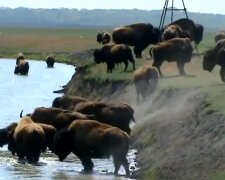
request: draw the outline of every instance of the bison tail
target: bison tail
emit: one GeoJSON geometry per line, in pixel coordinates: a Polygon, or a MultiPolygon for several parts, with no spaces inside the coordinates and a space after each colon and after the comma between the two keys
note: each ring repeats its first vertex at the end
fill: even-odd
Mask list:
{"type": "Polygon", "coordinates": [[[153,57],[153,50],[154,46],[150,48],[149,53],[150,57],[154,58],[153,57]]]}

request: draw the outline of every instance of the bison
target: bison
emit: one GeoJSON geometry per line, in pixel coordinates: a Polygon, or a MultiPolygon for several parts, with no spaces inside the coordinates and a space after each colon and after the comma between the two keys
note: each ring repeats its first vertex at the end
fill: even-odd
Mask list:
{"type": "Polygon", "coordinates": [[[225,31],[222,31],[218,32],[215,36],[215,42],[217,43],[219,40],[224,39],[225,39],[225,31]]]}
{"type": "Polygon", "coordinates": [[[48,57],[47,55],[46,62],[48,68],[53,68],[54,66],[55,60],[54,55],[49,55],[48,57]]]}
{"type": "MultiPolygon", "coordinates": [[[[186,18],[182,18],[175,21],[168,25],[167,26],[165,29],[166,31],[168,28],[169,27],[176,27],[176,31],[175,35],[178,35],[173,37],[173,38],[176,37],[184,38],[186,37],[193,41],[197,44],[198,44],[202,41],[204,28],[202,25],[194,23],[194,21],[186,18]],[[181,33],[180,31],[181,29],[181,33]]],[[[167,35],[171,34],[170,33],[169,30],[167,35]]]]}
{"type": "Polygon", "coordinates": [[[174,38],[178,38],[178,37],[182,38],[189,37],[189,35],[182,31],[182,29],[178,26],[180,25],[172,24],[170,25],[168,25],[164,27],[161,39],[163,41],[168,40],[174,38]]]}
{"type": "Polygon", "coordinates": [[[29,163],[34,162],[38,162],[41,152],[42,151],[46,149],[45,138],[45,133],[42,127],[32,121],[30,117],[26,116],[22,118],[21,118],[15,130],[10,136],[8,147],[9,150],[14,154],[16,153],[19,158],[19,159],[23,159],[25,156],[29,163]]]}
{"type": "Polygon", "coordinates": [[[150,54],[153,58],[154,59],[153,66],[154,66],[158,69],[160,76],[164,76],[163,75],[160,69],[160,68],[162,64],[165,60],[169,62],[173,62],[175,61],[179,70],[180,75],[185,75],[184,67],[185,63],[186,63],[190,62],[192,55],[192,50],[193,50],[190,39],[188,38],[176,38],[161,42],[154,46],[150,49],[150,54]]]}
{"type": "MultiPolygon", "coordinates": [[[[33,113],[29,114],[28,114],[34,122],[46,124],[54,126],[57,130],[64,128],[70,125],[74,120],[79,119],[85,119],[83,120],[90,119],[94,119],[94,116],[92,115],[87,115],[77,112],[76,112],[65,110],[58,108],[52,108],[38,107],[40,108],[36,108],[33,113]]],[[[22,111],[21,114],[20,116],[22,116],[22,111]]]]}
{"type": "Polygon", "coordinates": [[[203,59],[203,69],[208,71],[211,72],[214,68],[217,65],[221,66],[220,75],[222,81],[225,82],[225,39],[221,39],[223,40],[219,40],[215,46],[215,47],[212,48],[204,52],[203,59]]]}
{"type": "Polygon", "coordinates": [[[133,66],[133,69],[135,69],[135,62],[132,53],[131,49],[127,45],[123,44],[108,44],[99,49],[96,49],[93,51],[94,61],[99,64],[100,63],[106,62],[107,66],[107,73],[111,73],[115,66],[115,64],[119,64],[119,63],[123,62],[125,66],[124,71],[126,71],[128,66],[128,61],[132,62],[133,66]]]}
{"type": "Polygon", "coordinates": [[[113,174],[118,175],[119,167],[122,165],[124,166],[127,176],[131,175],[130,174],[128,161],[126,157],[129,149],[129,138],[128,134],[116,127],[115,127],[91,120],[84,121],[82,120],[77,120],[72,123],[67,129],[63,129],[56,133],[55,137],[54,146],[54,153],[58,156],[60,161],[62,161],[72,152],[80,159],[86,173],[89,173],[93,171],[93,167],[94,165],[91,158],[107,158],[112,155],[114,162],[115,169],[113,174]]]}
{"type": "Polygon", "coordinates": [[[160,29],[158,28],[152,27],[154,26],[150,24],[140,23],[136,23],[138,24],[133,24],[115,28],[112,33],[112,37],[113,41],[117,44],[126,44],[134,47],[134,52],[136,56],[136,58],[141,58],[142,56],[142,52],[147,46],[151,44],[155,44],[159,41],[160,37],[160,29]]]}
{"type": "Polygon", "coordinates": [[[81,102],[87,102],[88,100],[82,97],[78,96],[70,96],[66,95],[61,97],[57,97],[53,100],[52,105],[52,107],[65,109],[66,110],[74,110],[76,105],[80,103],[81,102]]]}
{"type": "Polygon", "coordinates": [[[0,147],[2,147],[7,144],[8,144],[9,140],[10,133],[11,134],[12,134],[17,126],[17,124],[18,123],[14,122],[12,123],[6,127],[1,129],[0,130],[0,147]]]}
{"type": "Polygon", "coordinates": [[[98,33],[97,36],[97,42],[99,43],[106,44],[110,42],[111,38],[111,36],[109,32],[101,32],[103,33],[98,33]]]}
{"type": "Polygon", "coordinates": [[[137,95],[137,99],[138,103],[141,99],[143,100],[151,93],[155,90],[158,84],[159,73],[158,72],[157,68],[153,67],[150,65],[145,65],[141,67],[134,72],[134,83],[136,90],[137,95]]]}
{"type": "Polygon", "coordinates": [[[14,75],[15,74],[27,75],[29,71],[29,64],[25,59],[23,55],[19,55],[17,58],[16,62],[16,66],[14,71],[14,75]]]}
{"type": "Polygon", "coordinates": [[[130,135],[131,130],[129,126],[131,120],[133,120],[135,123],[134,115],[134,111],[132,107],[125,103],[120,102],[120,103],[109,104],[101,102],[93,102],[89,101],[91,102],[85,102],[81,103],[76,106],[75,110],[81,113],[87,114],[94,115],[96,120],[100,122],[105,123],[110,125],[115,126],[126,132],[130,135]]]}

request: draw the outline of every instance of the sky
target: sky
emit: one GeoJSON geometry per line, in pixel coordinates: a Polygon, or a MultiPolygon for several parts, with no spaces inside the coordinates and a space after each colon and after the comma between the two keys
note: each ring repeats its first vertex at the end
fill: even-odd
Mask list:
{"type": "MultiPolygon", "coordinates": [[[[14,8],[18,7],[39,8],[67,8],[88,9],[135,9],[133,8],[147,10],[162,9],[165,3],[165,0],[0,0],[0,7],[7,7],[14,8]]],[[[184,0],[185,5],[188,11],[193,12],[207,13],[220,14],[225,14],[225,0],[184,0]]],[[[183,8],[182,0],[174,0],[174,6],[179,8],[183,8]]],[[[169,7],[172,3],[172,0],[169,0],[169,7]]]]}

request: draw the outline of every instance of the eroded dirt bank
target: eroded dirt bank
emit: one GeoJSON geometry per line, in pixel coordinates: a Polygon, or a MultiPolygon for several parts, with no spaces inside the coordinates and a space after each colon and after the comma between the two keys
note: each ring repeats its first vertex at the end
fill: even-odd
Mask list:
{"type": "Polygon", "coordinates": [[[134,174],[134,178],[141,179],[180,179],[210,179],[216,172],[221,171],[225,168],[225,157],[224,153],[225,145],[225,116],[214,111],[210,110],[210,105],[207,101],[207,94],[202,93],[201,89],[169,89],[159,90],[153,95],[140,104],[136,104],[136,95],[133,86],[131,82],[105,82],[101,84],[92,80],[87,80],[83,78],[86,72],[81,68],[67,85],[65,89],[67,94],[74,95],[80,95],[93,100],[100,100],[109,102],[116,101],[125,101],[131,104],[135,110],[135,116],[137,123],[133,128],[131,138],[132,139],[131,146],[138,150],[138,165],[141,169],[134,174]]]}

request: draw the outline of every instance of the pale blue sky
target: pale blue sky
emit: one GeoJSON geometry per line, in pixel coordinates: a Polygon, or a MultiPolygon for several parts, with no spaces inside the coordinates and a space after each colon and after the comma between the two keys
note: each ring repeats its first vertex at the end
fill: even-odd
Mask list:
{"type": "MultiPolygon", "coordinates": [[[[75,8],[80,9],[84,8],[89,9],[97,9],[95,8],[102,9],[135,9],[133,8],[149,10],[156,9],[160,9],[164,6],[165,0],[0,0],[0,7],[9,7],[14,8],[18,7],[41,8],[75,8]]],[[[225,0],[184,0],[187,10],[191,12],[213,13],[216,14],[225,14],[225,0]]],[[[174,0],[174,3],[176,7],[182,8],[182,0],[174,0]]],[[[170,0],[169,3],[171,5],[172,0],[170,0]]]]}

